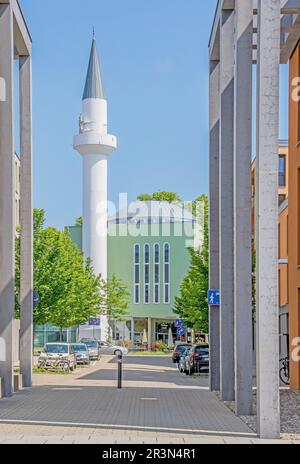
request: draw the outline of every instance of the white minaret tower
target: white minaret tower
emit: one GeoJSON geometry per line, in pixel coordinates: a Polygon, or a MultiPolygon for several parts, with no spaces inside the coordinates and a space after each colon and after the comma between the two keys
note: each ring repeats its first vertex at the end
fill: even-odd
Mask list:
{"type": "MultiPolygon", "coordinates": [[[[83,250],[86,259],[91,258],[94,270],[97,275],[101,274],[103,279],[107,280],[107,164],[109,155],[117,148],[117,141],[116,137],[107,133],[107,103],[104,94],[95,37],[93,39],[82,103],[82,114],[80,118],[79,134],[74,139],[74,149],[83,157],[83,250]]],[[[103,341],[107,340],[109,333],[108,321],[106,316],[101,316],[101,337],[103,341]]],[[[86,336],[87,332],[82,332],[86,336]]]]}

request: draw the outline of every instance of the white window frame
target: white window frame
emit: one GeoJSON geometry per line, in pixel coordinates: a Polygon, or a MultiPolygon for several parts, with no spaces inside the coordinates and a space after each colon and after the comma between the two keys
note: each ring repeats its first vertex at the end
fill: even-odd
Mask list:
{"type": "Polygon", "coordinates": [[[156,306],[160,304],[160,278],[161,272],[160,266],[161,248],[159,243],[155,243],[153,246],[153,302],[156,306]],[[158,265],[158,283],[156,283],[155,278],[156,265],[158,265]],[[158,264],[156,261],[156,247],[158,246],[159,255],[158,258],[158,264]],[[156,286],[158,289],[158,301],[156,301],[156,286]]]}
{"type": "Polygon", "coordinates": [[[150,255],[151,257],[151,248],[150,244],[146,243],[145,245],[144,243],[144,251],[143,249],[144,254],[144,258],[143,262],[144,266],[144,304],[149,305],[151,302],[151,281],[150,277],[151,273],[151,263],[150,265],[151,260],[150,255]],[[149,280],[147,283],[146,280],[146,266],[147,264],[149,268],[148,275],[149,280]],[[146,263],[146,247],[148,247],[148,257],[149,255],[148,263],[146,263]],[[148,301],[146,301],[146,288],[148,285],[148,301]]]}
{"type": "Polygon", "coordinates": [[[133,248],[133,301],[135,305],[140,305],[141,301],[140,295],[141,273],[141,264],[140,266],[141,258],[141,249],[140,244],[136,243],[133,248]],[[139,249],[139,261],[140,262],[136,263],[136,247],[140,248],[139,249]],[[139,283],[136,283],[136,268],[138,265],[139,275],[139,283]],[[136,290],[138,287],[138,303],[136,300],[136,290]]]}
{"type": "Polygon", "coordinates": [[[171,252],[171,248],[170,243],[166,242],[163,245],[163,297],[165,306],[170,304],[170,283],[171,279],[170,275],[171,267],[171,262],[170,258],[171,252]],[[166,264],[168,265],[169,269],[169,281],[167,282],[166,283],[165,268],[166,264]],[[165,256],[165,249],[167,245],[168,247],[168,255],[169,259],[166,263],[165,256]],[[168,287],[168,291],[167,295],[168,299],[166,302],[166,284],[168,287]]]}

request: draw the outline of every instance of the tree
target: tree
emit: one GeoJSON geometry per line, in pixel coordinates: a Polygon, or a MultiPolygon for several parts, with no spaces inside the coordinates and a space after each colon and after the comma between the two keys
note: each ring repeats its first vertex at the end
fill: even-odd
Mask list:
{"type": "Polygon", "coordinates": [[[83,224],[83,217],[81,216],[77,218],[76,217],[75,226],[82,226],[83,224]]]}
{"type": "Polygon", "coordinates": [[[208,248],[208,199],[206,195],[199,197],[204,204],[203,239],[201,250],[196,250],[192,248],[189,249],[191,257],[191,261],[187,277],[182,281],[180,288],[180,295],[175,299],[174,312],[191,328],[207,333],[208,331],[208,302],[207,298],[209,277],[208,263],[209,259],[208,248]]]}
{"type": "MultiPolygon", "coordinates": [[[[40,302],[34,311],[34,325],[41,325],[50,323],[60,328],[61,330],[86,323],[89,319],[100,314],[102,307],[101,278],[94,275],[91,260],[85,262],[83,255],[73,243],[67,231],[60,231],[52,227],[44,228],[45,212],[41,210],[34,210],[34,287],[40,296],[40,302]]],[[[16,270],[16,301],[19,297],[20,253],[20,239],[17,237],[16,270]]]]}
{"type": "Polygon", "coordinates": [[[145,193],[147,194],[142,194],[137,197],[137,200],[145,202],[148,201],[152,201],[153,197],[151,194],[149,194],[145,193]]]}
{"type": "Polygon", "coordinates": [[[174,192],[163,191],[159,191],[152,194],[152,195],[148,193],[139,195],[137,198],[140,201],[162,201],[170,203],[179,203],[181,200],[179,196],[174,192]]]}
{"type": "Polygon", "coordinates": [[[130,296],[126,286],[121,279],[119,279],[114,273],[111,278],[107,279],[107,281],[102,280],[102,292],[104,296],[103,303],[103,312],[105,312],[109,320],[109,321],[114,320],[120,322],[126,321],[128,314],[129,298],[130,296]]]}
{"type": "Polygon", "coordinates": [[[127,321],[129,301],[130,296],[126,286],[121,279],[119,279],[114,273],[111,278],[106,281],[102,280],[102,293],[104,297],[103,300],[102,312],[107,315],[109,323],[111,330],[113,321],[119,322],[123,322],[127,321]]]}

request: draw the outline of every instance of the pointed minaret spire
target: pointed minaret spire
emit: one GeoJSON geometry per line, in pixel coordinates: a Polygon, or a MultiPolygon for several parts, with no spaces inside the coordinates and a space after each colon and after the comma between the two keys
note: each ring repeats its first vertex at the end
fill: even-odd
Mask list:
{"type": "MultiPolygon", "coordinates": [[[[82,104],[82,113],[80,117],[79,134],[74,137],[74,149],[82,156],[83,164],[83,230],[82,234],[84,257],[92,260],[95,275],[100,276],[106,281],[108,275],[107,266],[107,252],[108,220],[107,216],[108,202],[107,188],[108,180],[108,157],[117,149],[117,138],[113,135],[108,133],[107,120],[108,103],[105,98],[101,78],[100,67],[94,32],[88,70],[82,104]]],[[[105,314],[100,314],[101,325],[97,335],[98,339],[104,341],[109,339],[110,331],[108,319],[105,314]]],[[[80,338],[91,337],[90,327],[88,324],[80,328],[80,338]]]]}
{"type": "Polygon", "coordinates": [[[97,49],[94,28],[93,31],[93,37],[91,51],[86,80],[84,92],[83,96],[83,100],[87,99],[96,98],[105,99],[103,86],[101,77],[100,64],[97,49]]]}

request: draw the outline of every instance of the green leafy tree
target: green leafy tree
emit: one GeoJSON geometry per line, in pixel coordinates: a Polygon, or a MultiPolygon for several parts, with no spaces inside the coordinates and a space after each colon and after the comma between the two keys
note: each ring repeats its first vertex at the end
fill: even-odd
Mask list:
{"type": "Polygon", "coordinates": [[[149,194],[145,193],[147,194],[142,194],[137,197],[138,200],[141,201],[145,202],[147,201],[151,201],[153,198],[154,197],[150,194],[149,194]]]}
{"type": "Polygon", "coordinates": [[[152,194],[152,195],[148,193],[139,195],[137,198],[140,201],[162,201],[170,203],[177,203],[181,201],[180,197],[174,192],[163,191],[159,191],[152,194]]]}
{"type": "MultiPolygon", "coordinates": [[[[39,325],[50,323],[60,328],[62,333],[63,329],[83,324],[100,313],[102,308],[101,279],[94,274],[91,261],[85,262],[83,255],[73,243],[67,231],[60,231],[52,227],[44,228],[45,212],[41,210],[34,210],[34,287],[40,296],[40,302],[34,311],[34,324],[39,325]]],[[[16,268],[17,272],[16,300],[18,301],[19,297],[20,253],[20,239],[17,238],[16,268]]]]}
{"type": "Polygon", "coordinates": [[[82,226],[83,224],[83,217],[79,216],[81,217],[76,218],[75,225],[76,226],[82,226]]]}
{"type": "Polygon", "coordinates": [[[208,199],[206,195],[197,198],[203,202],[203,240],[201,249],[197,250],[190,248],[191,261],[187,277],[182,281],[180,289],[180,295],[175,299],[174,312],[191,328],[207,333],[208,331],[208,302],[207,297],[209,281],[209,265],[208,242],[208,199]]]}
{"type": "Polygon", "coordinates": [[[128,318],[128,314],[129,300],[130,295],[125,284],[114,273],[111,278],[106,281],[102,280],[101,282],[103,299],[102,304],[102,313],[107,314],[110,331],[110,338],[112,338],[111,335],[113,329],[113,325],[117,322],[126,322],[128,318]]]}
{"type": "Polygon", "coordinates": [[[106,281],[102,280],[102,293],[104,297],[102,303],[103,303],[102,312],[106,314],[110,323],[113,319],[118,322],[123,322],[127,320],[129,303],[129,298],[130,296],[126,286],[123,281],[114,274],[106,281]]]}

